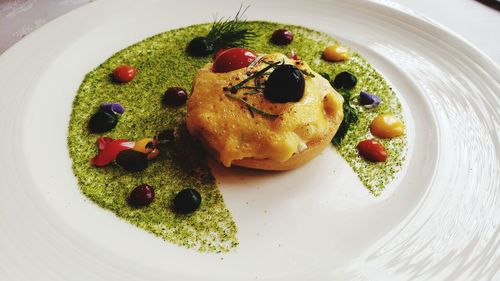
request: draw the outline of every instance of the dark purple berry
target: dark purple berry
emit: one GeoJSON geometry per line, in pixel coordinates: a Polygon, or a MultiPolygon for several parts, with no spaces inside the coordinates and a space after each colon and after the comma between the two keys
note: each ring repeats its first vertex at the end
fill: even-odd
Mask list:
{"type": "Polygon", "coordinates": [[[115,160],[117,164],[126,170],[130,172],[138,172],[143,170],[147,168],[148,162],[147,155],[144,153],[130,149],[128,150],[124,150],[120,152],[117,156],[115,160]]]}
{"type": "Polygon", "coordinates": [[[381,101],[381,100],[377,95],[369,94],[365,92],[362,91],[359,96],[359,103],[364,106],[368,108],[373,108],[379,105],[381,101]]]}
{"type": "Polygon", "coordinates": [[[139,207],[146,206],[152,203],[153,200],[155,196],[154,190],[150,185],[146,184],[142,184],[133,189],[130,195],[128,200],[130,205],[139,207]]]}
{"type": "Polygon", "coordinates": [[[101,103],[100,108],[104,111],[108,111],[114,114],[123,114],[125,110],[125,109],[121,104],[117,103],[101,103]]]}
{"type": "Polygon", "coordinates": [[[293,40],[294,36],[292,32],[290,30],[284,29],[278,29],[273,32],[271,39],[272,42],[277,45],[285,45],[290,44],[293,40]]]}
{"type": "Polygon", "coordinates": [[[183,89],[179,87],[171,87],[167,89],[167,90],[164,94],[162,100],[162,104],[165,106],[179,106],[184,105],[187,99],[187,94],[184,89],[183,89]]]}

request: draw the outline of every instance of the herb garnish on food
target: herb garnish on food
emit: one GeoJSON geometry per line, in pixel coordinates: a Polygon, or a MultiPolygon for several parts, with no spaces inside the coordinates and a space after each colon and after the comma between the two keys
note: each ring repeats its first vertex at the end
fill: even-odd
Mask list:
{"type": "Polygon", "coordinates": [[[257,113],[265,117],[275,118],[279,116],[279,115],[266,112],[262,110],[255,107],[243,99],[231,94],[225,94],[227,97],[243,102],[249,110],[252,116],[253,117],[254,117],[254,113],[257,113]]]}
{"type": "MultiPolygon", "coordinates": [[[[333,145],[339,145],[347,133],[351,125],[358,121],[358,117],[356,109],[350,105],[350,96],[351,96],[349,91],[343,89],[339,89],[340,93],[344,97],[343,109],[344,113],[344,117],[332,141],[333,145]]],[[[323,72],[319,74],[327,79],[333,87],[334,87],[329,74],[323,72]]]]}
{"type": "Polygon", "coordinates": [[[284,62],[266,62],[268,65],[262,69],[252,74],[245,79],[243,80],[239,83],[233,86],[227,87],[224,88],[225,91],[230,91],[231,93],[235,93],[240,89],[254,89],[256,90],[263,89],[260,84],[259,78],[265,75],[267,71],[278,66],[282,64],[284,64],[284,62]],[[251,80],[254,79],[255,81],[255,86],[245,86],[245,84],[251,80]]]}
{"type": "Polygon", "coordinates": [[[191,40],[187,47],[187,51],[190,55],[197,56],[205,56],[221,48],[228,47],[239,47],[246,46],[250,40],[256,37],[258,35],[253,31],[246,27],[246,21],[241,19],[248,8],[248,5],[243,11],[241,5],[233,20],[223,18],[215,20],[208,34],[204,36],[197,37],[191,40]]]}
{"type": "Polygon", "coordinates": [[[275,68],[280,65],[284,64],[284,60],[280,62],[264,62],[268,64],[268,65],[262,69],[250,75],[239,83],[233,86],[223,88],[224,91],[228,91],[233,94],[224,94],[228,97],[233,99],[238,100],[244,103],[251,114],[253,118],[255,112],[265,117],[274,118],[278,117],[279,115],[266,112],[252,105],[245,100],[241,98],[234,95],[238,90],[243,89],[248,89],[252,90],[243,94],[246,95],[252,95],[258,93],[265,88],[261,86],[260,78],[265,75],[268,75],[267,71],[275,68]],[[254,86],[245,86],[246,83],[254,79],[254,86]]]}
{"type": "Polygon", "coordinates": [[[358,116],[355,108],[350,105],[350,92],[345,90],[339,90],[344,99],[343,108],[344,113],[344,117],[341,123],[337,132],[331,142],[335,145],[339,145],[347,133],[351,125],[358,121],[358,116]]]}

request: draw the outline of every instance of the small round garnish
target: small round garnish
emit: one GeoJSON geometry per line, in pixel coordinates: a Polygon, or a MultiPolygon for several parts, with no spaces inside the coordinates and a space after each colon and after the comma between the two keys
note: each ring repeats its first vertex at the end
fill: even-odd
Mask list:
{"type": "Polygon", "coordinates": [[[100,108],[100,109],[104,111],[108,111],[115,114],[123,114],[125,110],[125,109],[121,104],[117,103],[101,103],[100,108]]]}
{"type": "Polygon", "coordinates": [[[160,150],[155,146],[158,144],[158,140],[154,138],[143,138],[135,143],[134,147],[132,148],[133,150],[147,154],[147,159],[150,160],[155,158],[160,154],[160,150]]]}
{"type": "Polygon", "coordinates": [[[181,191],[175,196],[174,201],[174,209],[176,213],[182,214],[186,214],[191,213],[197,210],[201,203],[201,196],[197,190],[190,188],[186,188],[181,191]]]}
{"type": "Polygon", "coordinates": [[[135,76],[137,72],[137,71],[134,67],[126,65],[122,65],[117,67],[116,67],[113,72],[113,77],[116,82],[122,83],[126,83],[132,81],[135,76]]]}
{"type": "Polygon", "coordinates": [[[135,143],[133,150],[147,154],[153,151],[156,147],[157,142],[155,139],[151,138],[143,138],[135,143]]]}
{"type": "Polygon", "coordinates": [[[381,114],[376,117],[372,122],[370,126],[370,132],[375,136],[382,138],[393,138],[402,135],[404,131],[404,125],[401,120],[391,115],[387,114],[381,114]]]}
{"type": "Polygon", "coordinates": [[[305,83],[304,77],[301,71],[292,65],[280,65],[274,69],[274,71],[270,74],[268,79],[265,84],[264,95],[265,97],[273,102],[280,103],[293,102],[297,102],[302,98],[304,93],[305,83]]]}
{"type": "Polygon", "coordinates": [[[360,155],[367,160],[374,162],[384,162],[388,158],[388,154],[383,145],[375,140],[364,140],[359,143],[357,147],[360,155]]]}
{"type": "Polygon", "coordinates": [[[147,206],[151,204],[155,196],[154,190],[150,185],[146,184],[142,184],[133,189],[128,199],[129,204],[133,206],[141,207],[143,206],[147,206]]]}
{"type": "Polygon", "coordinates": [[[292,32],[290,30],[284,29],[278,29],[274,31],[271,38],[272,43],[273,43],[277,45],[285,45],[290,44],[293,40],[294,36],[292,32]]]}
{"type": "Polygon", "coordinates": [[[162,100],[162,104],[165,106],[179,106],[184,105],[187,99],[187,94],[185,90],[179,87],[171,87],[167,89],[167,90],[164,94],[162,100]]]}
{"type": "Polygon", "coordinates": [[[91,133],[102,133],[110,131],[116,127],[118,120],[117,116],[115,114],[105,111],[97,111],[90,119],[88,125],[88,129],[89,129],[91,133]]]}
{"type": "Polygon", "coordinates": [[[357,78],[351,73],[346,71],[338,74],[335,78],[333,84],[335,88],[349,90],[355,87],[357,82],[357,78]]]}
{"type": "Polygon", "coordinates": [[[344,47],[339,45],[333,45],[326,47],[323,52],[323,58],[328,61],[336,62],[343,61],[349,58],[349,54],[348,50],[344,47]]]}
{"type": "Polygon", "coordinates": [[[248,66],[256,59],[257,55],[253,52],[247,49],[243,48],[230,48],[216,55],[216,58],[213,64],[213,71],[217,73],[223,73],[243,68],[248,66]]]}
{"type": "Polygon", "coordinates": [[[120,166],[126,170],[130,172],[138,172],[143,170],[147,168],[148,162],[147,155],[141,152],[136,151],[131,149],[119,152],[117,156],[115,162],[120,166]]]}
{"type": "Polygon", "coordinates": [[[376,95],[367,93],[362,91],[359,96],[359,103],[367,108],[373,108],[379,105],[381,101],[381,99],[376,95]]]}
{"type": "Polygon", "coordinates": [[[190,41],[187,47],[187,51],[190,55],[195,56],[205,56],[213,52],[214,50],[214,46],[212,42],[210,41],[205,37],[196,37],[190,41]]]}

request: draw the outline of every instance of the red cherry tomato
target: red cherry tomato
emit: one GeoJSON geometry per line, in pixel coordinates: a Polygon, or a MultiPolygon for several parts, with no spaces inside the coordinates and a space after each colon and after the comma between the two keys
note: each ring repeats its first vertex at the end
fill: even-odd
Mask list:
{"type": "Polygon", "coordinates": [[[109,143],[113,141],[113,139],[108,137],[99,137],[97,140],[98,150],[100,151],[104,149],[109,143]]]}
{"type": "Polygon", "coordinates": [[[231,48],[222,48],[218,50],[215,55],[215,59],[216,59],[224,52],[230,49],[231,48]]]}
{"type": "Polygon", "coordinates": [[[370,161],[375,162],[384,162],[388,158],[388,154],[386,150],[383,145],[375,140],[364,140],[359,143],[357,147],[358,149],[359,154],[364,158],[370,161]]]}
{"type": "Polygon", "coordinates": [[[215,60],[213,64],[213,71],[217,73],[223,73],[227,72],[246,67],[258,56],[255,53],[247,49],[241,48],[230,48],[217,54],[215,60]]]}
{"type": "Polygon", "coordinates": [[[126,65],[120,65],[113,70],[113,77],[115,81],[122,83],[126,83],[132,81],[135,76],[137,72],[137,71],[134,67],[126,65]]]}
{"type": "Polygon", "coordinates": [[[135,143],[125,139],[113,140],[108,139],[110,138],[98,138],[97,142],[98,144],[99,153],[91,160],[91,164],[98,167],[102,167],[107,165],[114,161],[117,156],[121,151],[130,149],[134,147],[135,143]]]}

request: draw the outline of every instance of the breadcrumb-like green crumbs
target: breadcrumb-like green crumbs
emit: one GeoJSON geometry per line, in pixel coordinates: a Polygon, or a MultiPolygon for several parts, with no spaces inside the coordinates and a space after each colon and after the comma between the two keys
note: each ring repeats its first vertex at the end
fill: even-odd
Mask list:
{"type": "MultiPolygon", "coordinates": [[[[161,106],[161,97],[168,87],[176,86],[191,89],[192,80],[197,70],[213,58],[192,58],[185,53],[185,47],[192,38],[206,34],[212,24],[202,24],[169,31],[146,39],[117,53],[86,75],[75,98],[69,126],[68,144],[74,172],[78,180],[82,193],[98,205],[113,212],[119,217],[172,243],[204,252],[226,252],[238,245],[237,228],[209,169],[202,148],[189,138],[184,126],[186,107],[166,108],[161,106]],[[127,109],[114,130],[102,135],[116,139],[127,139],[135,141],[145,137],[151,137],[165,129],[176,128],[176,142],[162,146],[160,156],[150,162],[146,170],[136,173],[130,173],[113,164],[103,168],[96,168],[90,164],[90,159],[97,154],[96,140],[100,135],[88,133],[87,124],[92,114],[96,112],[101,102],[119,102],[127,109]],[[196,188],[202,196],[201,206],[195,213],[188,215],[178,215],[172,211],[171,204],[175,194],[186,187],[196,188]],[[141,184],[149,184],[155,189],[155,199],[149,207],[131,208],[126,201],[132,189],[141,184]],[[115,67],[122,64],[134,66],[139,72],[131,82],[123,84],[114,83],[109,76],[115,67]]],[[[400,169],[406,145],[406,136],[382,141],[390,155],[388,162],[375,164],[365,161],[358,156],[356,146],[359,141],[369,137],[369,124],[378,113],[391,113],[402,120],[402,112],[399,100],[386,81],[363,59],[354,53],[349,61],[337,63],[326,62],[320,58],[323,48],[337,41],[327,35],[301,27],[267,22],[248,22],[259,35],[248,47],[260,53],[279,52],[289,54],[292,49],[317,72],[326,72],[332,77],[347,69],[358,77],[358,85],[351,91],[353,103],[359,111],[359,121],[348,133],[337,149],[359,176],[361,180],[374,195],[378,195],[400,169]],[[285,27],[295,33],[295,40],[288,46],[277,46],[270,43],[269,39],[274,30],[285,27]],[[376,109],[364,109],[357,104],[357,97],[361,90],[378,95],[383,101],[376,109]]]]}

